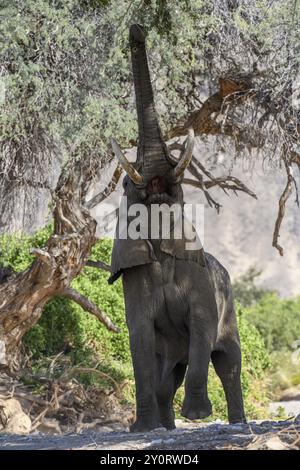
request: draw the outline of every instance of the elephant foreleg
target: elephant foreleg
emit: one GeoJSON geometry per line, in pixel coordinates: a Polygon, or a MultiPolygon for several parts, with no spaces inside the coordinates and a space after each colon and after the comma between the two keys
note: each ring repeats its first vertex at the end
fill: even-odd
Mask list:
{"type": "Polygon", "coordinates": [[[197,419],[203,419],[209,416],[212,411],[212,407],[207,392],[208,369],[211,351],[209,345],[202,344],[194,353],[190,354],[188,370],[186,375],[185,384],[185,396],[181,412],[182,416],[192,420],[197,419]]]}
{"type": "Polygon", "coordinates": [[[135,378],[136,394],[136,421],[131,427],[131,432],[138,432],[147,431],[159,427],[159,415],[157,401],[155,391],[156,380],[155,363],[155,344],[154,327],[152,322],[148,320],[133,325],[129,325],[130,337],[130,346],[133,365],[135,378]]]}
{"type": "Polygon", "coordinates": [[[209,416],[212,411],[212,407],[207,392],[208,370],[212,348],[215,340],[214,333],[216,329],[213,324],[213,316],[210,312],[203,308],[195,309],[191,311],[190,332],[189,360],[185,383],[185,397],[182,409],[182,415],[189,419],[203,419],[209,416]]]}

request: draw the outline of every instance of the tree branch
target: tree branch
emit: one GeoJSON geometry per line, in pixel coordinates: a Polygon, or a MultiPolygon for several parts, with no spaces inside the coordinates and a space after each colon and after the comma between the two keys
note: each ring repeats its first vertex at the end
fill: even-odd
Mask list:
{"type": "Polygon", "coordinates": [[[120,331],[118,327],[114,325],[107,315],[105,313],[101,312],[99,308],[95,304],[78,292],[72,288],[68,287],[58,293],[58,295],[61,295],[74,301],[82,307],[86,311],[97,317],[99,321],[105,325],[107,329],[116,333],[120,331]]]}
{"type": "Polygon", "coordinates": [[[293,151],[291,151],[291,161],[292,163],[296,163],[300,169],[300,156],[297,152],[293,151]]]}
{"type": "Polygon", "coordinates": [[[246,96],[250,96],[252,91],[253,91],[250,77],[244,77],[243,79],[235,78],[237,79],[221,77],[219,80],[219,91],[208,98],[199,110],[194,111],[187,117],[180,119],[176,126],[167,134],[167,139],[169,139],[187,134],[189,126],[193,128],[196,135],[207,134],[224,134],[234,136],[235,132],[235,127],[233,123],[226,124],[222,125],[214,120],[212,115],[222,112],[224,105],[229,103],[240,104],[241,100],[244,100],[246,96]]]}
{"type": "Polygon", "coordinates": [[[214,186],[219,185],[226,193],[226,189],[235,191],[239,191],[244,192],[255,199],[257,199],[257,198],[256,194],[252,191],[243,183],[237,178],[233,176],[227,176],[223,177],[218,177],[213,180],[209,181],[205,181],[204,184],[207,189],[209,189],[214,186]]]}
{"type": "Polygon", "coordinates": [[[84,204],[87,209],[91,209],[102,202],[105,199],[114,191],[120,179],[122,173],[122,169],[121,165],[117,165],[117,166],[114,172],[111,180],[104,190],[99,193],[96,195],[91,199],[84,204]]]}
{"type": "Polygon", "coordinates": [[[187,184],[202,190],[203,191],[210,206],[214,205],[218,212],[221,206],[215,201],[211,197],[207,190],[215,186],[219,186],[227,195],[227,190],[238,191],[244,192],[257,200],[256,194],[252,191],[237,178],[233,176],[215,177],[193,156],[191,162],[189,166],[189,170],[191,173],[197,180],[186,178],[183,179],[183,183],[187,184]],[[202,174],[199,172],[198,168],[210,179],[205,181],[204,182],[202,174]]]}
{"type": "Polygon", "coordinates": [[[292,193],[292,188],[295,181],[294,179],[291,165],[285,160],[285,163],[287,175],[287,182],[283,192],[280,198],[279,203],[278,213],[275,225],[273,236],[273,241],[272,246],[276,248],[279,252],[282,257],[285,252],[280,244],[279,246],[278,240],[280,236],[280,230],[283,218],[285,213],[286,203],[292,193]]]}
{"type": "Polygon", "coordinates": [[[111,267],[105,263],[101,261],[97,261],[89,260],[86,262],[86,266],[92,267],[104,270],[108,272],[112,271],[111,270],[111,267]]]}

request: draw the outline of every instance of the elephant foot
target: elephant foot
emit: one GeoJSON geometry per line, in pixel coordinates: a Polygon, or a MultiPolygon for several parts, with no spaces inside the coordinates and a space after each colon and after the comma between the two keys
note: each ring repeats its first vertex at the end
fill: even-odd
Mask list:
{"type": "Polygon", "coordinates": [[[196,399],[191,400],[185,399],[183,405],[181,412],[181,415],[186,418],[192,420],[200,419],[204,419],[211,415],[212,413],[212,406],[209,400],[208,399],[204,401],[202,399],[200,400],[194,400],[196,399]]]}
{"type": "Polygon", "coordinates": [[[160,422],[162,426],[168,430],[171,430],[176,429],[175,420],[175,415],[173,409],[173,408],[166,407],[160,406],[160,410],[159,408],[160,414],[160,422]]]}
{"type": "Polygon", "coordinates": [[[171,430],[176,429],[176,426],[174,421],[172,422],[170,422],[162,421],[162,427],[166,428],[167,430],[171,430]]]}
{"type": "Polygon", "coordinates": [[[168,418],[170,417],[165,418],[161,417],[161,426],[167,429],[167,430],[171,430],[176,429],[176,427],[175,423],[174,418],[168,418]]]}
{"type": "Polygon", "coordinates": [[[130,427],[130,432],[134,433],[135,432],[147,432],[157,428],[161,427],[161,424],[156,420],[150,419],[152,420],[142,419],[140,418],[135,421],[130,427]]]}
{"type": "Polygon", "coordinates": [[[239,416],[229,417],[229,424],[247,424],[247,421],[245,416],[243,415],[241,416],[239,416]]]}

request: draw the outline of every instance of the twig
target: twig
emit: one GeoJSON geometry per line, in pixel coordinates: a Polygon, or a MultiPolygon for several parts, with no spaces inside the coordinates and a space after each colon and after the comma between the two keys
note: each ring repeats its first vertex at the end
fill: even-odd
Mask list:
{"type": "Polygon", "coordinates": [[[104,190],[99,193],[96,195],[91,199],[84,204],[87,209],[91,209],[102,202],[105,199],[114,191],[120,179],[122,172],[122,168],[119,164],[114,171],[114,172],[111,180],[104,190]]]}
{"type": "Polygon", "coordinates": [[[35,419],[32,424],[31,431],[32,432],[34,432],[38,427],[41,424],[42,420],[50,409],[58,409],[59,407],[59,402],[68,395],[74,391],[72,389],[65,392],[58,397],[57,394],[57,386],[55,386],[54,391],[52,397],[50,401],[45,408],[35,419]]]}
{"type": "Polygon", "coordinates": [[[64,372],[64,373],[60,378],[61,381],[66,381],[72,378],[74,375],[82,373],[93,373],[98,375],[102,378],[106,379],[112,382],[114,386],[115,391],[117,392],[120,397],[121,395],[121,390],[117,382],[109,375],[97,369],[88,367],[74,367],[70,369],[64,372]]]}
{"type": "Polygon", "coordinates": [[[55,362],[60,358],[58,357],[60,357],[65,353],[62,351],[56,355],[51,362],[49,368],[49,373],[52,375],[53,374],[55,362]]]}

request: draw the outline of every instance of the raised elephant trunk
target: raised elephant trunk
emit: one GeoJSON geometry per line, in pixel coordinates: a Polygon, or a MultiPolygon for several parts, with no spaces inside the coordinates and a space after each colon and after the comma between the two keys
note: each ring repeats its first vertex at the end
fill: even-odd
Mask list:
{"type": "Polygon", "coordinates": [[[148,181],[157,175],[162,176],[171,168],[167,158],[168,156],[166,147],[163,141],[155,109],[152,86],[151,84],[145,44],[145,35],[141,26],[137,25],[132,25],[130,29],[130,42],[132,63],[138,120],[139,135],[138,154],[138,161],[142,161],[142,171],[144,179],[148,181]]]}
{"type": "Polygon", "coordinates": [[[128,175],[136,185],[141,186],[145,185],[158,176],[163,177],[167,175],[175,180],[181,176],[191,160],[194,143],[194,133],[193,129],[189,129],[189,134],[186,144],[178,162],[171,159],[166,145],[163,140],[156,113],[152,88],[147,58],[145,42],[145,34],[141,25],[132,25],[129,33],[134,82],[138,120],[139,138],[138,142],[137,163],[135,167],[127,161],[116,141],[112,140],[112,146],[115,154],[128,175]]]}

